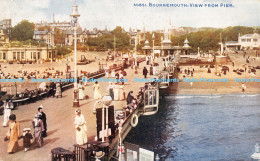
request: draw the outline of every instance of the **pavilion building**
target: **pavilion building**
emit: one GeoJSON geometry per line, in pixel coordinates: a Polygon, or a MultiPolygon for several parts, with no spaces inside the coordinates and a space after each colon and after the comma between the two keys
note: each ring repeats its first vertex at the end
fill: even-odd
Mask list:
{"type": "MultiPolygon", "coordinates": [[[[171,40],[170,41],[169,29],[166,29],[164,32],[164,38],[161,42],[161,46],[154,46],[154,54],[157,55],[161,56],[176,55],[177,53],[181,55],[183,54],[188,55],[190,52],[190,48],[189,43],[187,39],[187,37],[185,41],[184,42],[184,46],[173,46],[171,40]]],[[[149,46],[149,43],[147,39],[145,42],[145,46],[142,48],[144,51],[146,55],[150,55],[153,51],[153,46],[149,46]]]]}

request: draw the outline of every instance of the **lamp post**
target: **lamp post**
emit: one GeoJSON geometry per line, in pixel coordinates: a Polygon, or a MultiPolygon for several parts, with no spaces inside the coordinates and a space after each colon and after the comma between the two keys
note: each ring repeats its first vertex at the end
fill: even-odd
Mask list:
{"type": "Polygon", "coordinates": [[[135,67],[137,64],[137,35],[135,38],[135,56],[134,54],[135,60],[135,67]]]}
{"type": "Polygon", "coordinates": [[[119,131],[119,147],[118,148],[119,152],[119,156],[118,160],[121,161],[122,161],[122,150],[123,152],[122,139],[121,137],[122,133],[122,124],[120,121],[118,129],[119,131]]]}
{"type": "MultiPolygon", "coordinates": [[[[106,106],[106,131],[105,129],[106,133],[105,134],[106,138],[106,142],[109,142],[108,135],[108,116],[109,118],[108,113],[109,106],[112,102],[112,99],[110,95],[107,93],[106,94],[102,99],[103,105],[104,105],[106,106]]],[[[103,118],[102,121],[104,121],[104,106],[103,106],[102,113],[103,118]]],[[[104,142],[104,130],[103,133],[102,142],[104,142]]],[[[102,124],[102,131],[104,127],[104,122],[102,124]]]]}
{"type": "Polygon", "coordinates": [[[107,92],[104,97],[103,96],[102,100],[100,100],[96,101],[95,105],[94,103],[93,114],[96,114],[97,113],[96,108],[97,108],[96,106],[101,103],[102,105],[102,142],[105,142],[105,135],[107,138],[106,142],[107,140],[108,142],[108,116],[109,118],[108,114],[108,110],[109,106],[112,102],[112,98],[111,97],[107,92]],[[105,107],[106,109],[106,130],[105,127],[105,107]]]}
{"type": "Polygon", "coordinates": [[[73,8],[72,12],[70,16],[72,17],[72,24],[74,28],[74,92],[73,107],[79,107],[79,98],[78,93],[79,93],[78,89],[77,78],[77,56],[76,52],[77,48],[76,47],[77,39],[76,35],[77,36],[76,32],[77,26],[77,22],[78,18],[80,15],[77,8],[78,6],[74,4],[72,7],[73,7],[73,8]]]}
{"type": "Polygon", "coordinates": [[[153,44],[153,50],[152,59],[154,59],[154,43],[155,39],[154,32],[152,36],[153,44]]]}

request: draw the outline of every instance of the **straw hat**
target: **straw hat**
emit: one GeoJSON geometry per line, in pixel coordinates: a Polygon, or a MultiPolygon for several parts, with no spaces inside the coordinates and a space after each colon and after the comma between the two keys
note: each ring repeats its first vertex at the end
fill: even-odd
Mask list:
{"type": "Polygon", "coordinates": [[[23,129],[24,133],[26,131],[31,131],[31,129],[29,128],[25,128],[23,129]]]}

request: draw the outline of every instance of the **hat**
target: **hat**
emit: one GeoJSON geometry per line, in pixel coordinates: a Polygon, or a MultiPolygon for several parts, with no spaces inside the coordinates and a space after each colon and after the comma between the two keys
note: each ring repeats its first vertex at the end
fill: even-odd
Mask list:
{"type": "Polygon", "coordinates": [[[40,109],[43,109],[42,103],[38,108],[38,112],[40,109]]]}
{"type": "Polygon", "coordinates": [[[31,131],[31,129],[29,128],[24,128],[23,131],[31,131]]]}
{"type": "Polygon", "coordinates": [[[80,109],[76,109],[75,112],[75,114],[77,114],[81,113],[81,110],[80,109]]]}

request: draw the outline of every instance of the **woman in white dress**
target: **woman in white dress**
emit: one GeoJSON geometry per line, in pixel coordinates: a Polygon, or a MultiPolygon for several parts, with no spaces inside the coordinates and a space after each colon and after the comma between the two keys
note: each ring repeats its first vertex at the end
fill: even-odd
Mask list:
{"type": "Polygon", "coordinates": [[[157,70],[156,66],[153,66],[153,75],[156,75],[157,74],[157,70]]]}
{"type": "Polygon", "coordinates": [[[81,81],[78,85],[79,91],[79,99],[82,100],[84,99],[85,95],[84,93],[85,89],[82,82],[81,81]]]}
{"type": "Polygon", "coordinates": [[[76,114],[74,123],[76,131],[76,142],[78,145],[82,145],[86,143],[87,143],[87,129],[86,122],[84,117],[81,113],[81,111],[82,110],[78,109],[75,111],[75,115],[76,114]]]}
{"type": "Polygon", "coordinates": [[[12,102],[10,102],[12,101],[8,99],[4,101],[4,106],[3,104],[4,110],[4,121],[2,125],[2,126],[6,127],[7,125],[8,127],[9,117],[12,113],[11,111],[14,107],[12,102]]]}
{"type": "Polygon", "coordinates": [[[93,84],[94,88],[94,99],[101,99],[102,96],[101,95],[100,84],[99,86],[98,82],[95,82],[94,86],[93,84]]]}
{"type": "Polygon", "coordinates": [[[108,78],[109,77],[109,73],[106,69],[105,74],[105,78],[108,78]]]}
{"type": "Polygon", "coordinates": [[[119,88],[119,100],[124,100],[125,98],[125,96],[124,85],[120,85],[119,88]]]}
{"type": "Polygon", "coordinates": [[[115,78],[115,70],[112,70],[111,75],[112,78],[115,78]]]}
{"type": "Polygon", "coordinates": [[[114,100],[119,100],[119,85],[115,84],[114,87],[114,91],[113,89],[114,93],[114,100]]]}

